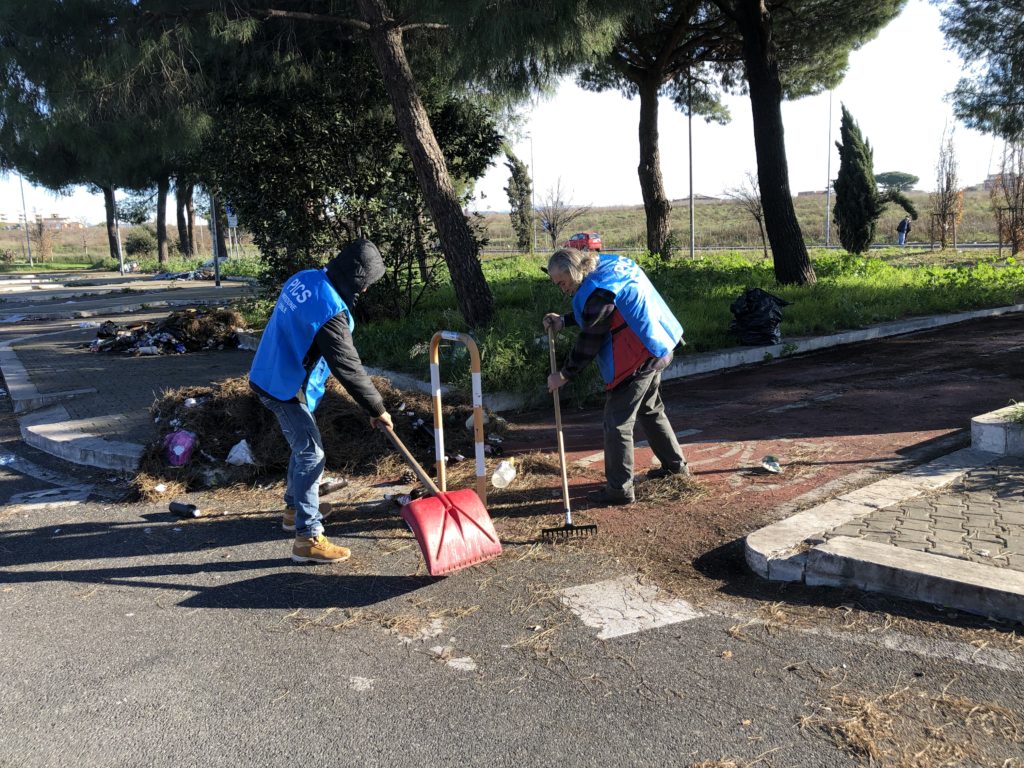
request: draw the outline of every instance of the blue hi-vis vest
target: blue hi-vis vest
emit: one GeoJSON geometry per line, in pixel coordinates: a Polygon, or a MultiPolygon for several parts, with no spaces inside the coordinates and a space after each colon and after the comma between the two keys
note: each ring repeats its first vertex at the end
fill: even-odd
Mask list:
{"type": "MultiPolygon", "coordinates": [[[[585,278],[574,295],[572,305],[577,324],[583,326],[583,308],[594,289],[600,288],[613,293],[616,308],[647,350],[656,358],[663,357],[673,350],[683,336],[683,328],[642,269],[630,259],[613,254],[602,254],[595,270],[585,278]]],[[[597,355],[598,368],[606,384],[611,384],[615,377],[612,334],[608,334],[597,355]]]]}
{"type": "Polygon", "coordinates": [[[303,367],[303,361],[319,329],[342,310],[348,312],[348,327],[351,332],[355,325],[348,307],[330,282],[324,269],[313,269],[298,272],[286,281],[262,337],[249,373],[250,381],[271,396],[283,401],[289,401],[302,391],[309,411],[314,411],[322,397],[330,371],[325,360],[320,356],[310,371],[303,367]]]}

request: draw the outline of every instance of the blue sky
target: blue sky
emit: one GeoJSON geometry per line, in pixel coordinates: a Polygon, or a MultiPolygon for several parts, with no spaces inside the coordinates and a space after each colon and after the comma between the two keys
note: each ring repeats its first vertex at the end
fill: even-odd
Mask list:
{"type": "MultiPolygon", "coordinates": [[[[924,0],[910,0],[904,12],[863,48],[851,55],[848,75],[832,95],[831,117],[828,93],[782,105],[792,192],[825,189],[830,166],[833,179],[839,167],[834,142],[838,139],[840,103],[846,104],[874,149],[875,173],[896,170],[920,176],[919,189],[934,189],[935,166],[944,128],[952,128],[962,185],[978,184],[998,166],[1001,143],[957,123],[945,98],[964,70],[960,58],[945,48],[938,9],[924,0]]],[[[638,160],[637,127],[639,104],[614,93],[589,94],[566,80],[554,96],[539,102],[527,111],[522,134],[532,136],[532,160],[537,198],[560,181],[574,203],[600,206],[643,203],[636,171],[638,160]]],[[[708,125],[698,118],[693,121],[694,192],[716,196],[743,183],[746,172],[756,172],[749,101],[745,96],[726,99],[733,118],[727,126],[708,125]]],[[[660,108],[659,130],[663,172],[667,194],[673,200],[689,195],[687,120],[665,99],[660,108]]],[[[104,220],[102,197],[79,189],[64,198],[26,184],[25,195],[28,212],[55,213],[96,224],[104,220]]],[[[478,183],[475,210],[507,210],[507,170],[499,160],[478,183]]],[[[14,174],[0,180],[0,212],[12,220],[22,212],[18,178],[14,174]]],[[[530,165],[531,141],[524,138],[515,143],[515,152],[530,165]]]]}

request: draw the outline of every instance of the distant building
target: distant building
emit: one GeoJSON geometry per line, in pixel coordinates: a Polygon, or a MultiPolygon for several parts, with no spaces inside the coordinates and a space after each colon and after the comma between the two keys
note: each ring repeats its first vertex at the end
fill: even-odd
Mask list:
{"type": "Polygon", "coordinates": [[[62,217],[55,213],[46,218],[37,216],[37,221],[41,221],[43,225],[46,229],[56,231],[75,230],[79,230],[83,228],[82,222],[74,221],[66,217],[62,217]]]}
{"type": "MultiPolygon", "coordinates": [[[[1004,178],[1004,174],[998,173],[996,174],[990,174],[985,180],[982,185],[983,189],[987,191],[993,190],[1004,178]]],[[[1008,188],[1014,186],[1015,174],[1005,174],[1005,183],[1008,188]]]]}

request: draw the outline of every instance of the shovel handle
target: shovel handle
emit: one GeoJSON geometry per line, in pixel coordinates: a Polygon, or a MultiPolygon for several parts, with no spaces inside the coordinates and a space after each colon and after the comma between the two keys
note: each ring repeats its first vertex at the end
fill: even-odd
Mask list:
{"type": "MultiPolygon", "coordinates": [[[[568,487],[566,461],[562,428],[559,391],[556,387],[553,393],[554,408],[556,425],[557,444],[560,462],[562,491],[565,513],[566,525],[572,525],[569,491],[568,487]]],[[[549,325],[548,334],[549,351],[551,370],[553,374],[558,372],[555,344],[555,330],[549,325]]]]}
{"type": "Polygon", "coordinates": [[[414,471],[421,482],[435,495],[440,493],[441,491],[425,471],[412,454],[396,434],[393,429],[385,425],[380,427],[387,435],[406,461],[414,471]]]}

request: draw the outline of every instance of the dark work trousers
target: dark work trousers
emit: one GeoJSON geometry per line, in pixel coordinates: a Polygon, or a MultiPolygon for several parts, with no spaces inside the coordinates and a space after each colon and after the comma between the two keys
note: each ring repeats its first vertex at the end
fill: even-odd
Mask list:
{"type": "Polygon", "coordinates": [[[619,497],[631,497],[633,493],[634,447],[633,433],[635,424],[639,423],[655,456],[661,461],[662,467],[675,472],[686,462],[666,413],[660,391],[661,373],[657,372],[624,382],[606,395],[604,414],[604,443],[605,471],[609,494],[619,497]]]}

